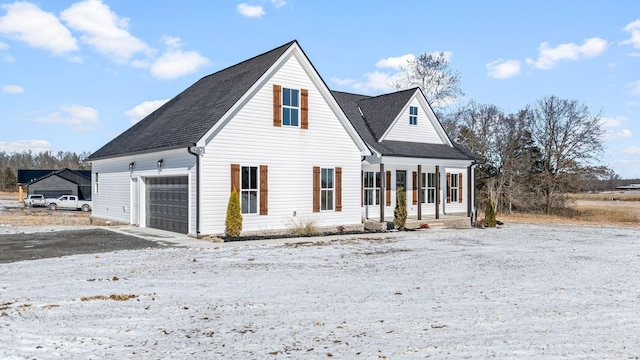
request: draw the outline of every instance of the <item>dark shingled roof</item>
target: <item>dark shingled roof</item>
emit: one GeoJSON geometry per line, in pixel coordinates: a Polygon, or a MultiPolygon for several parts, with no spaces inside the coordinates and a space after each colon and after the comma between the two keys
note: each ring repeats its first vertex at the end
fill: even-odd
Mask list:
{"type": "Polygon", "coordinates": [[[85,178],[90,184],[91,174],[91,170],[74,170],[65,168],[60,170],[40,170],[22,169],[18,169],[17,180],[17,184],[26,184],[40,180],[51,175],[57,175],[68,180],[76,183],[80,183],[79,177],[85,178]]]}
{"type": "Polygon", "coordinates": [[[373,97],[337,91],[331,91],[334,97],[358,133],[369,147],[385,156],[428,158],[463,160],[475,160],[475,158],[459,145],[450,146],[445,144],[437,144],[394,141],[387,140],[379,142],[379,140],[414,94],[420,89],[411,89],[373,97]]]}
{"type": "MultiPolygon", "coordinates": [[[[277,48],[225,69],[204,77],[91,155],[88,160],[192,146],[206,134],[240,99],[293,44],[298,43],[294,40],[277,48]]],[[[369,147],[383,155],[425,158],[436,158],[470,160],[475,159],[462,149],[440,144],[428,144],[397,141],[378,141],[391,125],[394,120],[418,89],[416,88],[373,97],[336,91],[332,94],[360,136],[369,147]]]]}
{"type": "Polygon", "coordinates": [[[55,170],[45,175],[35,179],[31,180],[28,185],[35,183],[52,176],[57,176],[68,181],[78,185],[91,185],[91,171],[83,170],[79,170],[63,169],[61,170],[55,170]]]}
{"type": "Polygon", "coordinates": [[[294,40],[277,48],[225,69],[204,77],[117,137],[92,154],[88,159],[92,160],[128,154],[148,152],[156,150],[191,146],[205,135],[221,118],[281,56],[292,45],[298,42],[294,40]]]}

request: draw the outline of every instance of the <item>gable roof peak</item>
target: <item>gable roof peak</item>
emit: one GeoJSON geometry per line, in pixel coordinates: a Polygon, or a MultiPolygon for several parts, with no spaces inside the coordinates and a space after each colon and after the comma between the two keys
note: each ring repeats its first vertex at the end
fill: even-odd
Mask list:
{"type": "Polygon", "coordinates": [[[153,112],[89,156],[89,160],[156,151],[162,149],[172,149],[191,146],[204,136],[227,112],[290,48],[294,46],[302,52],[297,40],[293,40],[278,47],[211,74],[203,77],[153,112]]]}

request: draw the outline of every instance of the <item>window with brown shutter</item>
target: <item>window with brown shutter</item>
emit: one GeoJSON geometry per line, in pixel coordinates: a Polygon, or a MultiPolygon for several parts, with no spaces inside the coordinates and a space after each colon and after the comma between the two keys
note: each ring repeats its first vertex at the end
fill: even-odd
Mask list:
{"type": "Polygon", "coordinates": [[[304,129],[308,129],[308,90],[306,89],[301,89],[301,128],[304,129]]]}
{"type": "Polygon", "coordinates": [[[341,187],[342,181],[342,168],[340,167],[336,167],[335,170],[335,211],[338,212],[342,211],[342,185],[341,187]]]}
{"type": "Polygon", "coordinates": [[[281,95],[282,89],[280,85],[275,85],[274,83],[273,88],[273,126],[279,127],[282,126],[282,97],[281,95]]]}
{"type": "Polygon", "coordinates": [[[450,173],[447,172],[446,175],[446,203],[450,203],[451,201],[451,188],[450,177],[451,179],[450,173]]]}
{"type": "Polygon", "coordinates": [[[231,191],[235,190],[239,192],[240,192],[240,165],[238,164],[231,164],[231,179],[230,183],[231,187],[231,191]]]}
{"type": "Polygon", "coordinates": [[[320,167],[315,167],[314,165],[313,170],[313,177],[312,181],[313,191],[312,195],[313,203],[313,212],[320,212],[320,167]]]}
{"type": "Polygon", "coordinates": [[[386,180],[385,184],[386,188],[385,193],[385,198],[386,206],[391,206],[391,173],[390,171],[386,171],[386,176],[385,180],[386,180]]]}
{"type": "Polygon", "coordinates": [[[267,165],[260,165],[260,200],[259,198],[260,206],[260,215],[268,215],[268,169],[267,165]]]}
{"type": "Polygon", "coordinates": [[[417,195],[418,194],[417,190],[418,180],[417,176],[417,172],[414,171],[412,174],[413,186],[412,194],[413,198],[413,205],[417,205],[418,204],[418,200],[417,195]]]}
{"type": "Polygon", "coordinates": [[[460,173],[458,175],[458,202],[461,203],[463,202],[462,189],[463,179],[463,175],[464,174],[460,173]]]}

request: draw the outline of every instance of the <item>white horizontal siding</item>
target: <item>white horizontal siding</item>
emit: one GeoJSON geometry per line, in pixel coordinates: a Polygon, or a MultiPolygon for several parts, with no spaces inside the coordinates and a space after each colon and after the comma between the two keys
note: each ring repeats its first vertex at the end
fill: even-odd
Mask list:
{"type": "Polygon", "coordinates": [[[202,234],[219,234],[224,232],[226,211],[230,190],[230,164],[234,163],[243,166],[268,165],[269,193],[268,215],[246,214],[243,220],[243,231],[263,231],[289,229],[292,221],[301,219],[314,220],[318,226],[331,226],[360,224],[360,152],[321,94],[295,57],[291,57],[235,115],[207,146],[202,165],[203,176],[202,197],[202,234]],[[309,129],[273,126],[273,84],[297,89],[302,88],[309,90],[309,129]],[[342,212],[331,212],[312,213],[312,177],[313,166],[326,167],[342,167],[343,173],[342,190],[342,212]]]}
{"type": "Polygon", "coordinates": [[[139,209],[138,219],[141,226],[145,226],[145,179],[152,177],[189,176],[189,199],[191,212],[189,218],[189,233],[195,233],[195,201],[196,197],[195,184],[195,156],[189,154],[186,149],[183,149],[100,160],[92,161],[93,207],[92,217],[120,222],[131,223],[133,216],[130,209],[139,209]],[[132,182],[133,178],[138,179],[139,189],[139,199],[132,199],[132,182]],[[99,192],[95,191],[95,173],[99,173],[99,192]],[[157,161],[163,159],[163,167],[158,170],[157,161]],[[131,162],[135,163],[133,171],[128,170],[131,162]],[[138,206],[135,206],[134,201],[138,201],[138,206]]]}
{"type": "Polygon", "coordinates": [[[120,161],[116,159],[92,161],[92,190],[93,194],[92,199],[93,204],[92,211],[92,217],[120,222],[129,223],[130,219],[130,180],[128,168],[128,162],[120,161]],[[96,173],[98,177],[97,190],[96,192],[96,173]]]}
{"type": "Polygon", "coordinates": [[[434,124],[435,118],[429,116],[431,110],[425,108],[419,100],[414,97],[412,101],[406,107],[396,120],[384,139],[385,140],[402,141],[423,143],[444,144],[434,126],[441,126],[438,124],[434,124]],[[417,125],[412,125],[409,123],[410,111],[410,106],[414,106],[418,107],[418,116],[417,125]]]}
{"type": "Polygon", "coordinates": [[[445,213],[449,214],[454,213],[466,213],[467,209],[467,201],[468,197],[467,190],[468,189],[467,182],[468,177],[466,169],[454,168],[445,168],[441,170],[444,178],[443,187],[446,191],[446,173],[458,175],[458,174],[462,174],[462,193],[459,193],[458,196],[461,200],[454,202],[446,203],[446,193],[444,198],[445,204],[445,213]]]}

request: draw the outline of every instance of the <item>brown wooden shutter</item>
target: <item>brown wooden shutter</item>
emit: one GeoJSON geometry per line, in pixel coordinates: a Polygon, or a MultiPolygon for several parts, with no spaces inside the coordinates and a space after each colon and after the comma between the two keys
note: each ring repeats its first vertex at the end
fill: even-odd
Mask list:
{"type": "Polygon", "coordinates": [[[274,83],[273,88],[273,126],[279,127],[282,126],[282,97],[281,92],[282,94],[282,89],[280,85],[275,85],[274,83]]]}
{"type": "Polygon", "coordinates": [[[239,192],[241,191],[240,186],[240,165],[238,164],[231,164],[231,192],[234,189],[239,192]]]}
{"type": "Polygon", "coordinates": [[[414,171],[412,174],[413,184],[413,189],[412,193],[413,199],[413,205],[417,205],[418,204],[418,200],[417,195],[418,194],[417,189],[418,178],[417,177],[417,172],[414,171]]]}
{"type": "Polygon", "coordinates": [[[312,181],[313,187],[313,212],[320,212],[320,190],[321,192],[320,185],[320,167],[313,167],[313,177],[312,181]]]}
{"type": "Polygon", "coordinates": [[[458,202],[461,203],[463,202],[462,192],[463,186],[463,175],[464,174],[460,173],[458,175],[458,202]]]}
{"type": "Polygon", "coordinates": [[[450,183],[450,173],[447,172],[446,175],[446,203],[450,203],[451,200],[450,195],[451,184],[450,183]]]}
{"type": "Polygon", "coordinates": [[[342,211],[342,168],[340,167],[336,167],[335,170],[335,211],[338,212],[342,211]]]}
{"type": "Polygon", "coordinates": [[[260,165],[260,215],[268,215],[268,169],[267,165],[260,165]]]}
{"type": "Polygon", "coordinates": [[[390,171],[386,171],[386,175],[385,173],[386,179],[385,183],[386,189],[385,194],[386,206],[391,206],[391,173],[390,171]]]}
{"type": "Polygon", "coordinates": [[[308,90],[306,89],[301,89],[301,128],[304,129],[308,129],[308,90]]]}

